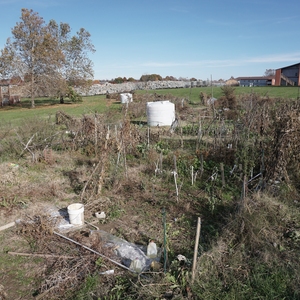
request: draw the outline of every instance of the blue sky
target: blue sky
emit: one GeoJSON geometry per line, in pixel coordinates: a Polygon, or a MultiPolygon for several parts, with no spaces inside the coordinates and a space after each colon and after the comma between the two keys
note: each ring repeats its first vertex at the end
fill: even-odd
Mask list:
{"type": "Polygon", "coordinates": [[[168,76],[203,79],[228,79],[232,76],[262,76],[266,69],[275,69],[300,62],[300,0],[273,1],[269,0],[131,0],[0,0],[1,23],[0,30],[0,48],[4,47],[7,38],[12,36],[10,31],[20,20],[22,8],[34,9],[47,22],[51,19],[69,24],[74,32],[82,27],[91,33],[91,39],[97,51],[90,56],[94,63],[95,79],[110,79],[118,77],[132,77],[137,79],[146,74],[158,74],[163,77],[168,76]]]}

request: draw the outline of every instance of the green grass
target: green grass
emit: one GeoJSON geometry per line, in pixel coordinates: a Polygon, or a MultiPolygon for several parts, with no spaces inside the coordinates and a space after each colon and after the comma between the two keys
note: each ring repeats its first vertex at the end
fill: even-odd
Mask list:
{"type": "MultiPolygon", "coordinates": [[[[221,87],[202,87],[198,88],[192,88],[172,89],[150,90],[137,91],[137,93],[145,94],[146,93],[165,95],[171,94],[177,97],[180,97],[188,99],[193,103],[200,102],[199,96],[201,92],[206,93],[208,95],[213,95],[213,97],[218,98],[222,95],[221,87]]],[[[277,87],[269,86],[267,87],[235,87],[235,92],[236,96],[244,94],[256,93],[262,96],[268,96],[272,98],[292,98],[296,99],[300,94],[299,87],[277,87]]]]}
{"type": "Polygon", "coordinates": [[[105,95],[99,95],[95,96],[83,97],[83,102],[79,103],[73,103],[67,102],[64,104],[60,104],[58,99],[40,98],[35,100],[36,109],[30,109],[30,100],[28,99],[21,100],[22,106],[7,106],[1,109],[0,110],[0,121],[8,123],[8,122],[12,122],[13,124],[18,125],[25,119],[29,118],[29,119],[37,116],[42,117],[48,117],[52,115],[53,119],[57,111],[62,111],[73,116],[79,116],[84,114],[99,113],[103,113],[108,109],[106,103],[105,95]]]}
{"type": "MultiPolygon", "coordinates": [[[[21,100],[21,106],[7,106],[0,109],[0,122],[11,123],[15,125],[20,125],[24,119],[36,116],[43,117],[54,117],[57,111],[62,111],[73,116],[80,116],[84,114],[96,113],[103,113],[108,111],[107,101],[105,95],[98,95],[92,96],[83,97],[83,102],[77,103],[66,102],[65,104],[60,104],[58,99],[42,98],[35,99],[36,109],[31,109],[30,99],[25,99],[21,100]]],[[[136,91],[136,94],[147,94],[145,93],[164,95],[172,94],[174,96],[187,99],[194,103],[199,103],[200,99],[199,96],[201,92],[211,95],[213,93],[214,98],[218,98],[222,95],[222,91],[220,87],[203,87],[199,88],[164,89],[156,90],[142,90],[136,91]]],[[[299,87],[236,87],[235,90],[236,95],[255,93],[264,96],[284,98],[297,98],[299,95],[299,87]]],[[[119,102],[114,102],[110,107],[110,109],[119,107],[119,102]]]]}

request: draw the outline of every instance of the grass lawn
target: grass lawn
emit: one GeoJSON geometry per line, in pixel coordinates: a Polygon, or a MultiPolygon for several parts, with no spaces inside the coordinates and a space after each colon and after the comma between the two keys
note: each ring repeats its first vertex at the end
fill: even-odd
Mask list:
{"type": "Polygon", "coordinates": [[[40,98],[35,100],[36,108],[32,109],[30,100],[28,99],[21,100],[21,106],[7,106],[1,109],[0,110],[0,121],[7,123],[11,122],[17,125],[21,123],[24,119],[38,116],[41,117],[49,117],[49,116],[54,118],[57,111],[62,111],[73,116],[79,116],[85,114],[97,113],[101,113],[105,112],[108,108],[107,102],[104,95],[98,95],[96,96],[83,97],[83,102],[77,103],[67,102],[67,100],[65,104],[60,104],[58,99],[40,98]]]}

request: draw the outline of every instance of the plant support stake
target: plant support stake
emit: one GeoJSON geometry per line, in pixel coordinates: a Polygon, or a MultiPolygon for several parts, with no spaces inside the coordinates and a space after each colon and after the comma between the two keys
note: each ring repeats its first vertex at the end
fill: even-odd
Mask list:
{"type": "Polygon", "coordinates": [[[167,256],[166,243],[166,212],[164,207],[162,214],[163,216],[163,221],[164,237],[164,273],[166,273],[167,256]]]}
{"type": "Polygon", "coordinates": [[[125,266],[114,260],[113,260],[106,256],[84,245],[77,242],[76,241],[69,238],[65,236],[54,231],[53,233],[60,237],[65,239],[69,241],[86,249],[108,260],[112,262],[120,267],[129,271],[133,273],[137,273],[136,272],[125,266]]]}
{"type": "Polygon", "coordinates": [[[199,241],[201,226],[201,218],[199,217],[198,216],[197,229],[195,242],[194,253],[193,261],[192,272],[192,283],[194,283],[195,276],[195,272],[197,260],[198,249],[199,241]]]}
{"type": "Polygon", "coordinates": [[[176,171],[171,172],[173,173],[174,177],[175,186],[176,190],[176,195],[177,203],[179,200],[179,193],[178,188],[177,181],[176,177],[177,179],[177,175],[176,171]]]}
{"type": "Polygon", "coordinates": [[[191,172],[192,186],[194,183],[194,169],[192,165],[191,167],[191,172]]]}

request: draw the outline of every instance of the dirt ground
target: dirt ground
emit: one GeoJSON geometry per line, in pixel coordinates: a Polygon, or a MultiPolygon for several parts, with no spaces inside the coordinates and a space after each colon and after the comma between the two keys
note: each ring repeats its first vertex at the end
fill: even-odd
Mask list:
{"type": "MultiPolygon", "coordinates": [[[[145,246],[152,238],[161,247],[163,240],[163,213],[161,203],[154,198],[148,187],[141,187],[144,183],[137,178],[141,167],[133,168],[129,171],[132,181],[126,182],[119,190],[107,191],[106,196],[101,196],[86,204],[84,214],[85,220],[88,224],[78,228],[72,228],[68,231],[58,225],[67,220],[59,212],[65,211],[68,205],[78,201],[78,195],[68,191],[72,190],[72,175],[67,179],[57,170],[61,167],[57,164],[49,165],[17,165],[13,163],[3,163],[0,168],[2,184],[0,214],[0,227],[15,221],[16,225],[0,232],[0,276],[2,299],[34,299],[42,292],[41,288],[49,270],[49,265],[54,264],[54,259],[45,256],[50,255],[64,256],[75,250],[73,245],[66,245],[56,237],[43,233],[54,229],[48,228],[49,215],[55,222],[54,230],[67,235],[75,235],[78,242],[98,248],[85,237],[85,233],[94,230],[99,229],[121,238],[129,242],[145,246]],[[29,222],[33,220],[42,220],[35,226],[23,228],[24,222],[29,222]],[[100,220],[95,217],[95,213],[105,211],[107,215],[106,220],[100,220]],[[44,220],[48,220],[44,224],[46,228],[41,229],[44,220]],[[48,246],[52,244],[57,246],[48,246]]],[[[170,205],[168,209],[167,222],[173,231],[184,230],[179,220],[189,213],[190,208],[184,202],[182,206],[170,205]]],[[[113,265],[108,261],[102,271],[106,270],[108,265],[116,270],[116,274],[124,274],[122,268],[113,265]]],[[[173,243],[180,245],[182,237],[178,233],[173,236],[173,243]]],[[[159,193],[165,192],[173,199],[175,191],[168,191],[161,189],[159,193]]],[[[77,167],[73,172],[84,176],[83,170],[77,167]]],[[[98,258],[92,255],[90,262],[94,265],[98,258]]],[[[88,255],[84,249],[84,254],[88,255]]]]}
{"type": "MultiPolygon", "coordinates": [[[[61,229],[61,227],[55,227],[49,217],[59,223],[58,218],[64,219],[62,212],[66,213],[67,206],[73,203],[82,202],[81,195],[85,192],[84,218],[86,222],[84,226],[62,233],[74,237],[77,241],[104,250],[86,237],[89,231],[99,229],[137,245],[146,246],[152,239],[162,248],[164,241],[164,230],[168,231],[168,247],[173,246],[170,255],[175,256],[179,254],[192,256],[198,208],[193,201],[193,196],[199,194],[197,190],[182,190],[180,200],[177,199],[174,181],[154,175],[155,165],[152,161],[157,161],[159,154],[154,150],[146,159],[152,163],[143,164],[131,154],[133,158],[126,167],[126,176],[115,174],[116,182],[111,185],[109,176],[103,180],[103,184],[109,183],[102,193],[87,196],[89,185],[96,185],[91,175],[97,161],[78,151],[60,152],[52,151],[33,164],[30,154],[17,161],[0,163],[0,227],[13,222],[18,223],[10,228],[0,231],[0,285],[2,299],[36,299],[45,292],[50,291],[47,295],[51,300],[51,294],[56,292],[58,284],[55,278],[64,277],[62,290],[81,283],[78,277],[69,276],[76,266],[74,273],[87,275],[96,270],[103,271],[113,267],[115,274],[124,274],[124,270],[108,261],[97,263],[99,257],[69,242],[63,241],[52,233],[61,229]],[[95,212],[106,212],[106,217],[103,221],[96,218],[95,212]],[[78,263],[64,256],[81,255],[78,263]],[[54,212],[60,212],[57,217],[53,217],[54,212]],[[30,226],[24,227],[24,223],[29,222],[30,226]],[[57,255],[53,259],[48,255],[57,255]]],[[[182,123],[187,117],[197,120],[198,113],[195,109],[183,110],[182,123]]],[[[153,139],[159,138],[160,129],[152,128],[153,139]]],[[[109,290],[111,282],[107,282],[101,285],[109,290]]],[[[116,151],[113,147],[108,151],[116,151]]],[[[128,142],[132,137],[128,137],[128,142]]]]}

